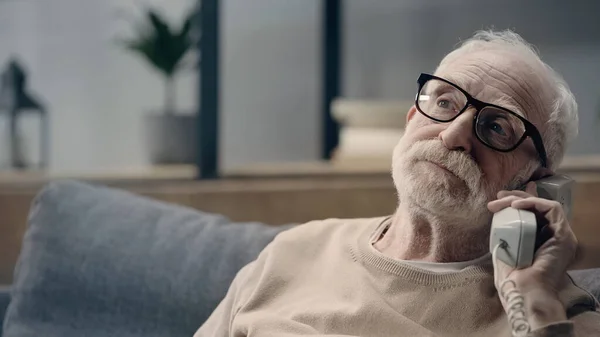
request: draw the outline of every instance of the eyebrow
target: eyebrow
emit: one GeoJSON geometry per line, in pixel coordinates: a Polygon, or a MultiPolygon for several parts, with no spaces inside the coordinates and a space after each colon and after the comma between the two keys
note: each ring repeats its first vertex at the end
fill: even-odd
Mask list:
{"type": "MultiPolygon", "coordinates": [[[[485,102],[499,106],[509,110],[526,119],[528,119],[523,110],[513,98],[507,95],[503,94],[500,98],[490,101],[482,100],[485,102]]],[[[453,78],[448,80],[453,83],[454,83],[468,92],[469,90],[463,88],[468,88],[468,81],[464,81],[460,78],[453,78]]]]}
{"type": "MultiPolygon", "coordinates": [[[[515,113],[523,118],[528,119],[522,108],[518,104],[515,99],[507,95],[503,94],[500,98],[490,101],[483,100],[483,102],[496,105],[502,107],[511,111],[515,113]]],[[[470,94],[469,88],[469,81],[461,77],[451,76],[446,77],[442,77],[466,91],[470,94]]],[[[451,86],[444,82],[443,82],[444,87],[451,86]]],[[[441,86],[436,86],[436,90],[441,86]]]]}
{"type": "Polygon", "coordinates": [[[437,81],[433,83],[435,84],[433,85],[429,85],[428,87],[428,91],[436,93],[439,93],[440,91],[452,89],[455,87],[447,83],[439,81],[437,81]]]}
{"type": "Polygon", "coordinates": [[[527,119],[527,117],[520,107],[516,104],[515,100],[509,96],[505,95],[504,95],[497,99],[493,101],[495,102],[489,102],[491,103],[500,106],[513,112],[522,117],[527,119]]]}

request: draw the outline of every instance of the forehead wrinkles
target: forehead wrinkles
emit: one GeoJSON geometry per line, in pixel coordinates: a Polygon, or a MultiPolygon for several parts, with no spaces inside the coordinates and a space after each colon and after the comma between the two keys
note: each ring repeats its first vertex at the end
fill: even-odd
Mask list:
{"type": "Polygon", "coordinates": [[[512,62],[491,62],[487,59],[479,58],[473,62],[460,66],[456,71],[452,71],[454,80],[472,95],[477,98],[490,103],[494,103],[512,110],[516,108],[529,118],[533,117],[543,110],[541,103],[542,100],[539,91],[541,88],[539,81],[530,67],[525,67],[522,63],[512,62]],[[523,70],[522,76],[510,68],[515,68],[520,66],[523,70]],[[490,93],[485,90],[488,88],[493,88],[495,92],[490,97],[490,93]]]}

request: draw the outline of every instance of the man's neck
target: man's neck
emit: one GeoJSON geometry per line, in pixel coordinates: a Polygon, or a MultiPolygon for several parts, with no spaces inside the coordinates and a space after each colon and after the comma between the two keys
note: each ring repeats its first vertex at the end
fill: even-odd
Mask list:
{"type": "Polygon", "coordinates": [[[402,260],[412,260],[432,262],[459,262],[473,260],[488,253],[489,227],[485,225],[478,225],[464,221],[453,220],[449,221],[421,212],[410,211],[400,206],[392,218],[389,227],[383,236],[375,242],[374,247],[385,255],[402,260]]]}

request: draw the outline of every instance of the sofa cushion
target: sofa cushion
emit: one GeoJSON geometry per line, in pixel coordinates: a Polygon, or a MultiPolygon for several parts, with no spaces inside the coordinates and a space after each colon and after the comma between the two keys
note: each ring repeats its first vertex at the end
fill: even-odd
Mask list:
{"type": "Polygon", "coordinates": [[[45,336],[49,337],[90,336],[191,336],[206,319],[224,296],[234,276],[241,267],[254,259],[275,235],[290,226],[272,227],[257,223],[233,223],[223,216],[199,212],[191,209],[162,203],[121,191],[72,181],[50,183],[37,197],[31,210],[29,223],[16,269],[10,304],[5,321],[4,337],[45,336]]]}
{"type": "Polygon", "coordinates": [[[3,320],[5,316],[6,310],[10,302],[10,288],[6,286],[0,286],[0,337],[2,336],[2,331],[3,320]]]}
{"type": "Polygon", "coordinates": [[[578,270],[570,271],[569,273],[572,278],[577,285],[582,288],[590,292],[596,299],[600,301],[600,268],[596,269],[578,270]]]}

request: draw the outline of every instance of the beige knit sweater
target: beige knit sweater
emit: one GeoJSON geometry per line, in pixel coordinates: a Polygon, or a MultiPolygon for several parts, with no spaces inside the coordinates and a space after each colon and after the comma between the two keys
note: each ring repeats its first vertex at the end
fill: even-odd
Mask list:
{"type": "MultiPolygon", "coordinates": [[[[385,218],[347,220],[337,219],[311,222],[281,233],[255,260],[240,271],[233,282],[227,295],[204,325],[197,332],[194,337],[247,336],[259,337],[316,336],[511,336],[507,319],[494,286],[491,261],[478,265],[468,267],[456,272],[438,273],[421,269],[383,255],[372,246],[373,239],[381,233],[385,218]]],[[[575,286],[569,279],[560,295],[570,320],[548,326],[533,332],[530,336],[600,336],[600,315],[597,303],[590,294],[575,286]]]]}

